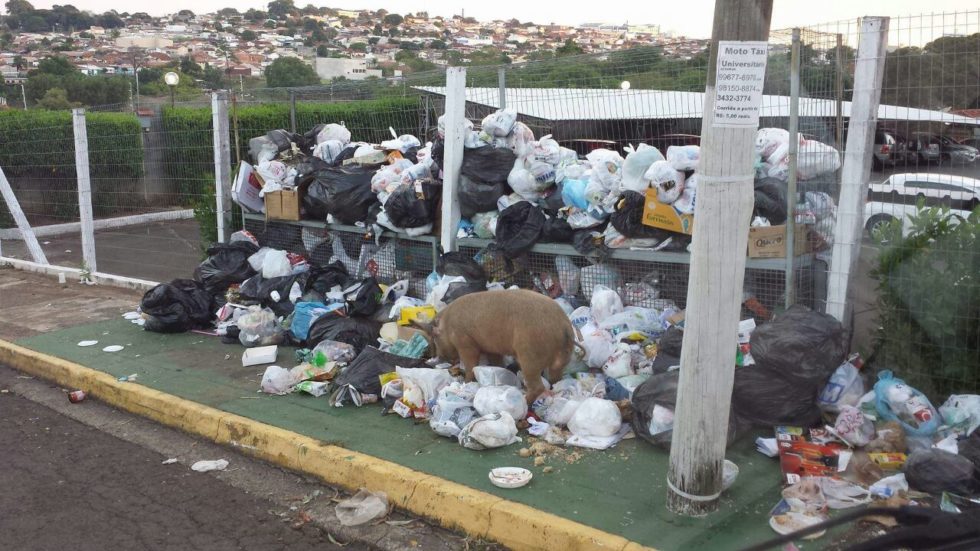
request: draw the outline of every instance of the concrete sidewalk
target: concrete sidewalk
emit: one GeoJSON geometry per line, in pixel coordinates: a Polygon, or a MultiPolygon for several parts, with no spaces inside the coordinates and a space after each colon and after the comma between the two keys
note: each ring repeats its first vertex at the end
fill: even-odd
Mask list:
{"type": "MultiPolygon", "coordinates": [[[[283,429],[297,441],[320,443],[320,450],[301,445],[299,458],[283,458],[286,467],[312,471],[325,477],[360,478],[362,473],[340,464],[347,449],[352,462],[371,457],[365,484],[377,483],[389,491],[398,507],[430,517],[445,525],[495,538],[513,547],[535,548],[548,541],[576,541],[574,548],[590,548],[585,542],[606,542],[605,548],[627,548],[626,541],[667,550],[692,549],[734,550],[774,536],[768,525],[768,511],[779,498],[780,480],[777,463],[755,452],[752,434],[732,446],[727,456],[742,469],[738,481],[723,497],[720,511],[700,520],[672,516],[665,507],[668,452],[637,440],[627,440],[607,452],[575,449],[548,454],[542,466],[518,455],[521,444],[477,453],[433,433],[426,423],[419,424],[393,416],[380,416],[380,406],[330,408],[326,400],[305,395],[271,396],[257,392],[264,366],[242,368],[240,346],[221,344],[217,338],[191,333],[172,335],[150,334],[120,318],[122,312],[135,308],[140,293],[74,285],[62,289],[53,280],[23,272],[0,271],[0,317],[7,320],[0,328],[0,338],[16,338],[19,345],[105,373],[111,377],[81,377],[104,391],[110,400],[124,393],[153,389],[221,412],[214,434],[222,433],[222,425],[244,419],[283,429]],[[496,488],[486,479],[489,469],[501,466],[523,466],[535,472],[531,485],[514,491],[496,488]],[[333,464],[322,464],[311,455],[303,460],[304,450],[320,452],[333,464]],[[126,349],[115,354],[102,352],[103,345],[122,344],[126,349]],[[116,383],[115,377],[137,374],[136,383],[116,383]],[[78,341],[99,340],[99,346],[79,348],[78,341]],[[570,533],[579,534],[568,540],[559,539],[570,533]]],[[[153,412],[143,413],[166,423],[167,406],[156,405],[157,393],[133,406],[153,412]]],[[[280,347],[278,365],[291,366],[294,362],[292,349],[280,347]]],[[[186,428],[194,424],[188,409],[173,424],[186,428]]],[[[248,440],[261,448],[264,437],[248,440]]],[[[66,368],[59,364],[52,369],[62,374],[66,368]]]]}

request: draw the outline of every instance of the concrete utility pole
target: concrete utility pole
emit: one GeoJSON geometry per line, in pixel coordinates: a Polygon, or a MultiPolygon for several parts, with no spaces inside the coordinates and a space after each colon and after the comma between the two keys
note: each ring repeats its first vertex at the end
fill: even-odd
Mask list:
{"type": "MultiPolygon", "coordinates": [[[[721,487],[737,346],[737,328],[740,312],[750,218],[753,204],[753,150],[758,123],[757,115],[736,123],[716,122],[722,111],[739,117],[752,102],[744,101],[742,92],[719,94],[717,89],[719,41],[768,41],[773,0],[716,0],[702,127],[700,167],[684,335],[669,468],[667,508],[675,513],[694,516],[703,515],[716,509],[721,487]]],[[[737,73],[734,80],[725,80],[725,86],[746,82],[737,73]]],[[[761,85],[757,95],[761,102],[761,85]]]]}

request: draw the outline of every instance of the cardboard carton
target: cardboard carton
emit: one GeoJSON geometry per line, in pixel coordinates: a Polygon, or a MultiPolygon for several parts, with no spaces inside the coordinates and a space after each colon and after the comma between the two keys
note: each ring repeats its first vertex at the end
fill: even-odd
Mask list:
{"type": "Polygon", "coordinates": [[[692,214],[681,213],[669,204],[660,203],[657,199],[657,189],[649,188],[646,193],[642,220],[642,224],[652,227],[664,229],[675,232],[689,235],[693,233],[694,223],[694,218],[692,214]]]}
{"type": "MultiPolygon", "coordinates": [[[[786,258],[786,225],[777,226],[751,227],[749,231],[748,254],[749,258],[786,258]]],[[[808,230],[806,225],[797,223],[794,233],[794,255],[798,256],[809,252],[809,242],[807,238],[808,230]]]]}

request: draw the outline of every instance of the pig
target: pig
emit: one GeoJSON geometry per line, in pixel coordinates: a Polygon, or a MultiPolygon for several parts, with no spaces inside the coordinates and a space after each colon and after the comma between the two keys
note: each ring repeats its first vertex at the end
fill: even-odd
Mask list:
{"type": "Polygon", "coordinates": [[[437,314],[431,323],[415,323],[431,336],[437,356],[443,360],[461,363],[467,381],[474,380],[473,368],[479,363],[481,354],[485,354],[499,365],[501,356],[514,356],[522,371],[527,387],[526,400],[529,405],[545,390],[541,380],[543,374],[551,383],[560,379],[575,347],[582,348],[575,338],[576,333],[568,317],[554,300],[538,293],[526,290],[476,292],[459,297],[437,314]]]}

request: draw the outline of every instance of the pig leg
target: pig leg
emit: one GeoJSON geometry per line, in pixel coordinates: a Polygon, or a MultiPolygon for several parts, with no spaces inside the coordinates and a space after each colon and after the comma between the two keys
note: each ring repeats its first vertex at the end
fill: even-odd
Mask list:
{"type": "Polygon", "coordinates": [[[527,389],[525,396],[526,402],[530,406],[545,389],[541,379],[541,363],[537,357],[533,354],[517,354],[517,361],[521,367],[527,389]]]}
{"type": "Polygon", "coordinates": [[[474,342],[469,339],[462,339],[458,342],[456,347],[458,351],[461,365],[465,373],[465,382],[471,382],[475,380],[474,369],[479,363],[481,352],[474,342]]]}

